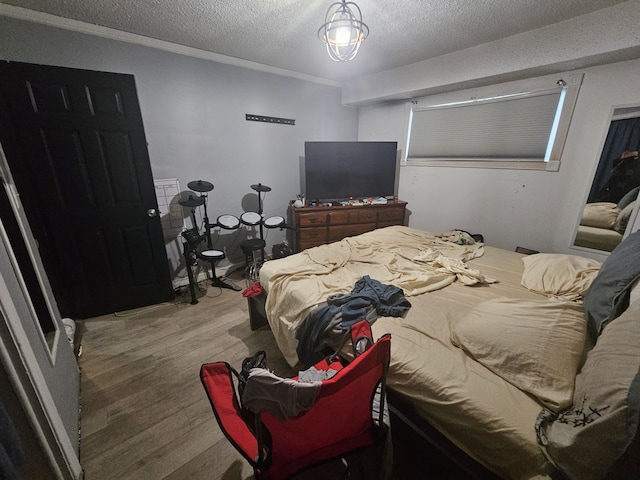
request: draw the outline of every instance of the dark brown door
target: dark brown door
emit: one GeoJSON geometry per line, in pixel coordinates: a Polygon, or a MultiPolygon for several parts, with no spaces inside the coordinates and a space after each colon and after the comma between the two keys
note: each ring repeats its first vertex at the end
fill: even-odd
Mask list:
{"type": "Polygon", "coordinates": [[[133,76],[11,62],[0,62],[0,140],[62,315],[74,318],[84,318],[154,304],[171,299],[173,294],[157,203],[141,116],[133,76]]]}

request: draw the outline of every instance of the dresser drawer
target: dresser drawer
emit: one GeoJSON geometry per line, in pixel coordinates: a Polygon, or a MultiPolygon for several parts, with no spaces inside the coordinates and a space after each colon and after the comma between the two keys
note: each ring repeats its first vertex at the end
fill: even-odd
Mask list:
{"type": "Polygon", "coordinates": [[[327,221],[327,213],[312,212],[307,213],[300,213],[298,216],[298,225],[301,227],[313,226],[318,225],[326,225],[327,221]]]}
{"type": "Polygon", "coordinates": [[[365,208],[365,209],[360,210],[356,213],[358,213],[358,218],[357,222],[360,223],[376,222],[377,216],[377,211],[374,209],[365,208]]]}
{"type": "Polygon", "coordinates": [[[377,218],[377,212],[373,209],[364,208],[364,209],[353,210],[348,210],[332,212],[328,213],[329,222],[328,220],[329,225],[340,225],[358,223],[375,223],[377,218]]]}
{"type": "Polygon", "coordinates": [[[373,230],[377,227],[375,223],[366,223],[364,224],[338,225],[329,227],[329,242],[332,242],[340,240],[345,237],[353,236],[373,230]]]}
{"type": "Polygon", "coordinates": [[[394,225],[402,225],[405,221],[406,202],[395,200],[383,205],[353,205],[305,207],[298,207],[290,206],[288,221],[295,229],[290,232],[296,251],[298,251],[325,244],[339,241],[344,238],[362,234],[378,228],[394,225]]]}
{"type": "Polygon", "coordinates": [[[342,225],[352,223],[357,221],[357,213],[349,210],[342,211],[333,211],[328,214],[328,221],[329,225],[342,225]]]}
{"type": "Polygon", "coordinates": [[[327,238],[327,227],[308,227],[300,229],[299,234],[299,239],[300,243],[319,242],[326,242],[327,238]]]}
{"type": "Polygon", "coordinates": [[[385,209],[381,209],[377,212],[378,216],[378,222],[400,222],[404,221],[405,212],[403,208],[387,208],[385,209]]]}

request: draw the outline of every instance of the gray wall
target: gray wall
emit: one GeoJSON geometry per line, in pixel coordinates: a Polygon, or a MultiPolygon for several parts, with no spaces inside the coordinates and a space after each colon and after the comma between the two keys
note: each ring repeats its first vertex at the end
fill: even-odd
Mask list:
{"type": "MultiPolygon", "coordinates": [[[[335,87],[214,62],[152,48],[74,32],[0,16],[0,59],[130,74],[134,74],[146,133],[154,179],[178,178],[183,192],[190,180],[203,179],[213,183],[215,188],[209,195],[209,216],[213,221],[221,214],[239,215],[257,208],[257,196],[249,186],[260,182],[273,188],[266,195],[264,205],[265,216],[285,216],[288,203],[299,191],[299,157],[304,154],[304,141],[309,140],[357,140],[358,110],[341,106],[341,90],[335,87]],[[249,122],[244,119],[246,113],[295,119],[295,126],[249,122]]],[[[246,232],[242,228],[235,231],[223,231],[214,248],[224,249],[234,262],[242,259],[238,245],[246,232]]],[[[167,243],[171,269],[176,277],[184,277],[180,241],[174,240],[167,243]]],[[[285,231],[267,230],[268,249],[285,238],[285,231]]]]}

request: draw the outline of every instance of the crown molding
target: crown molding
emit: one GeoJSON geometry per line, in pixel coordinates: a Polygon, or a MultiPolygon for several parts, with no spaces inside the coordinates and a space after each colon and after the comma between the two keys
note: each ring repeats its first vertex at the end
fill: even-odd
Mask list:
{"type": "Polygon", "coordinates": [[[297,79],[341,88],[343,84],[332,80],[283,69],[220,54],[196,48],[173,43],[144,36],[84,22],[57,16],[46,13],[15,6],[0,3],[0,15],[20,20],[36,23],[80,33],[148,47],[218,63],[226,64],[297,79]]]}

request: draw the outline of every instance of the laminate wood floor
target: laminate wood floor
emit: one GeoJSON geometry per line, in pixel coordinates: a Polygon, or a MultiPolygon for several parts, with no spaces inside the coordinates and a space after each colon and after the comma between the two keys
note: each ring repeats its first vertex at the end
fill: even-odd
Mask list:
{"type": "MultiPolygon", "coordinates": [[[[202,282],[197,297],[199,302],[192,306],[187,288],[174,302],[78,321],[76,339],[83,349],[79,359],[81,375],[81,407],[80,458],[86,480],[249,480],[254,478],[251,467],[231,445],[219,428],[199,377],[200,366],[204,363],[223,360],[239,368],[244,358],[260,350],[266,350],[269,368],[286,377],[297,373],[284,361],[268,325],[252,332],[249,325],[248,302],[240,292],[214,287],[202,282]]],[[[461,480],[469,477],[452,468],[448,460],[438,461],[438,454],[419,447],[417,439],[392,426],[393,450],[399,454],[397,460],[394,453],[393,480],[461,480]]],[[[313,471],[300,474],[298,480],[323,480],[336,477],[335,463],[313,471]]],[[[232,274],[232,279],[243,288],[250,286],[246,281],[232,274]]]]}
{"type": "MultiPolygon", "coordinates": [[[[202,282],[196,305],[191,305],[188,289],[173,302],[90,319],[78,322],[78,336],[82,351],[79,361],[81,372],[81,433],[80,456],[86,480],[133,479],[165,480],[200,479],[244,480],[253,478],[251,468],[224,437],[218,426],[199,378],[200,364],[222,360],[239,367],[243,358],[261,349],[266,350],[270,368],[282,375],[294,374],[277,348],[268,326],[254,331],[250,330],[247,301],[240,292],[214,287],[202,282]]],[[[244,288],[248,285],[244,280],[235,278],[236,283],[244,288]]]]}

